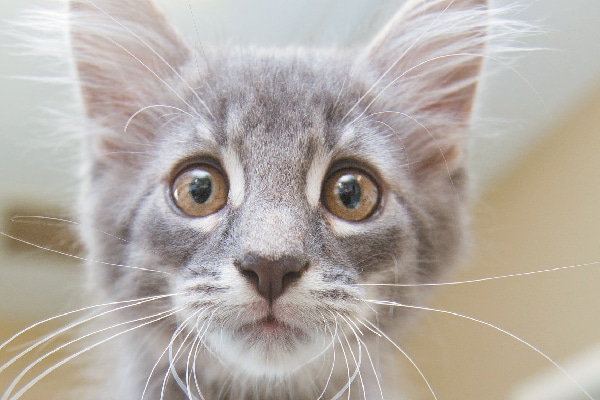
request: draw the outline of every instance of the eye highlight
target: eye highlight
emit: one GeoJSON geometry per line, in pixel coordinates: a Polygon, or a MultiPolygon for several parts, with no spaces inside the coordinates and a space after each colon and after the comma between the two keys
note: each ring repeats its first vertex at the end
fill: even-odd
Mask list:
{"type": "Polygon", "coordinates": [[[183,213],[193,217],[204,217],[215,213],[221,209],[227,203],[228,189],[227,181],[224,175],[217,169],[206,165],[197,165],[180,172],[173,181],[170,188],[171,195],[174,203],[183,213]]]}
{"type": "Polygon", "coordinates": [[[380,191],[377,185],[373,179],[363,171],[356,169],[345,169],[332,173],[325,181],[322,193],[322,202],[328,211],[339,218],[350,221],[361,221],[366,219],[374,213],[380,201],[380,191]]]}

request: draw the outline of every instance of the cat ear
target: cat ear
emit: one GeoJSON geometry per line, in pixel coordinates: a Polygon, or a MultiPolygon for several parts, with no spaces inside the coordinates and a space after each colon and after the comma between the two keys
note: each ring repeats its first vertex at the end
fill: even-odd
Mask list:
{"type": "Polygon", "coordinates": [[[375,73],[376,82],[371,89],[382,109],[392,112],[381,114],[381,118],[396,122],[393,126],[402,126],[403,142],[415,172],[451,171],[461,166],[465,134],[467,129],[481,67],[489,23],[489,18],[486,0],[409,0],[371,44],[364,60],[375,73]]]}
{"type": "Polygon", "coordinates": [[[125,143],[148,140],[152,135],[152,125],[149,120],[152,116],[152,110],[137,113],[145,107],[154,104],[168,104],[181,107],[182,96],[177,91],[182,86],[178,71],[189,57],[190,51],[171,27],[162,12],[158,10],[150,0],[125,1],[121,0],[70,0],[69,6],[70,36],[73,56],[80,83],[82,95],[88,117],[104,129],[93,145],[98,153],[126,150],[125,143]]]}

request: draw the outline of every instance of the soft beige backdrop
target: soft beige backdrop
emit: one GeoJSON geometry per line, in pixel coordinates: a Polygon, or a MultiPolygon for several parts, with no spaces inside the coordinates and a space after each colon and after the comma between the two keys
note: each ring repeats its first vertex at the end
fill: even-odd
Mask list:
{"type": "MultiPolygon", "coordinates": [[[[475,247],[471,261],[454,279],[465,280],[589,263],[593,264],[572,269],[521,277],[447,287],[438,292],[430,306],[454,311],[484,320],[507,330],[528,341],[561,363],[567,363],[570,357],[600,342],[600,90],[586,102],[582,102],[577,112],[556,129],[535,151],[485,194],[474,207],[475,247]]],[[[507,399],[513,387],[538,371],[553,368],[549,362],[522,344],[490,328],[455,317],[427,314],[407,350],[422,362],[424,371],[442,400],[494,400],[507,399]]],[[[600,382],[600,358],[596,362],[596,382],[600,382]]]]}

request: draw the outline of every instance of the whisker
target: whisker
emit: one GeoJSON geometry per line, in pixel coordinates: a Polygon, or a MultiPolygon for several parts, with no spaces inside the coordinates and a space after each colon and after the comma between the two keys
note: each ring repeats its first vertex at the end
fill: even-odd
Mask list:
{"type": "Polygon", "coordinates": [[[378,332],[393,346],[402,353],[405,358],[409,361],[423,380],[428,388],[434,399],[439,400],[429,381],[425,376],[422,370],[410,356],[397,344],[386,334],[378,327],[368,320],[362,321],[361,319],[357,319],[357,321],[366,327],[367,323],[369,325],[378,332]]]}
{"type": "Polygon", "coordinates": [[[201,400],[205,400],[205,398],[200,388],[200,385],[198,381],[197,366],[197,361],[199,356],[199,352],[201,347],[204,347],[204,345],[201,338],[197,337],[196,339],[197,343],[196,349],[194,353],[194,359],[192,365],[192,370],[194,385],[198,395],[199,395],[201,400]]]}
{"type": "Polygon", "coordinates": [[[344,330],[342,330],[342,334],[348,346],[351,355],[355,363],[356,367],[356,372],[358,372],[358,376],[361,386],[365,400],[366,400],[366,390],[364,385],[364,381],[361,374],[360,369],[362,365],[362,346],[360,341],[356,332],[352,326],[344,316],[339,313],[337,313],[340,318],[347,324],[351,331],[357,339],[358,350],[359,354],[357,360],[353,350],[350,342],[344,330]]]}
{"type": "Polygon", "coordinates": [[[157,108],[167,108],[175,110],[181,113],[191,117],[197,120],[197,117],[185,111],[178,107],[169,105],[155,104],[157,105],[151,105],[143,107],[138,110],[130,116],[126,123],[122,132],[126,133],[131,123],[138,115],[147,110],[157,108]]]}
{"type": "MultiPolygon", "coordinates": [[[[201,343],[198,337],[195,337],[192,344],[188,357],[186,364],[186,385],[188,397],[192,398],[192,388],[199,389],[199,385],[197,379],[197,375],[194,369],[196,364],[196,360],[199,354],[199,350],[201,343]]],[[[197,390],[201,400],[205,400],[201,393],[197,390]]]]}
{"type": "Polygon", "coordinates": [[[42,320],[16,333],[0,345],[0,351],[18,337],[31,330],[41,325],[57,319],[62,318],[77,313],[103,307],[132,303],[126,306],[119,307],[85,319],[67,326],[47,336],[43,339],[35,343],[14,357],[6,363],[0,366],[0,373],[2,372],[20,358],[24,355],[42,344],[79,325],[112,312],[120,310],[124,308],[131,307],[151,301],[179,295],[180,293],[156,296],[130,300],[106,303],[97,305],[89,306],[63,313],[53,317],[42,320]]]}
{"type": "MultiPolygon", "coordinates": [[[[438,14],[413,42],[383,73],[371,86],[355,103],[342,118],[342,123],[351,113],[380,83],[396,66],[421,40],[430,30],[434,25],[449,8],[454,2],[453,0],[446,6],[446,8],[438,14]]],[[[352,120],[351,125],[356,121],[357,120],[352,120]]]]}
{"type": "Polygon", "coordinates": [[[292,374],[298,371],[307,365],[311,364],[311,363],[319,358],[329,351],[329,349],[333,347],[335,344],[335,340],[332,336],[332,339],[326,347],[320,352],[311,358],[307,361],[300,364],[291,371],[291,375],[292,374]]]}
{"type": "Polygon", "coordinates": [[[207,320],[198,328],[198,321],[196,321],[196,329],[197,335],[198,345],[195,352],[193,364],[193,374],[195,387],[199,396],[200,396],[201,400],[205,400],[198,381],[197,370],[197,362],[199,355],[200,345],[205,349],[209,348],[205,344],[203,339],[207,332],[210,327],[215,310],[207,320]]]}
{"type": "MultiPolygon", "coordinates": [[[[428,127],[422,123],[415,117],[409,114],[398,111],[386,111],[382,112],[377,112],[370,115],[371,116],[387,113],[391,113],[401,115],[411,120],[425,130],[428,135],[432,138],[435,143],[438,140],[428,127]]],[[[452,177],[452,173],[448,164],[446,156],[442,148],[438,146],[438,149],[444,163],[449,180],[458,199],[460,200],[460,195],[458,190],[455,185],[452,177]]]]}
{"type": "Polygon", "coordinates": [[[183,97],[162,78],[155,72],[146,64],[139,58],[126,48],[122,45],[114,40],[104,35],[103,38],[112,43],[119,48],[125,52],[135,60],[138,62],[152,74],[164,85],[172,92],[174,93],[176,97],[192,110],[196,115],[196,117],[201,118],[201,115],[197,112],[195,110],[190,103],[186,101],[183,97]]]}
{"type": "Polygon", "coordinates": [[[332,399],[332,400],[336,400],[340,398],[346,391],[347,390],[348,395],[348,399],[350,399],[351,389],[351,384],[353,379],[351,379],[350,372],[350,367],[347,355],[340,337],[339,334],[336,337],[337,339],[343,354],[346,365],[347,373],[348,380],[346,384],[332,399]]]}
{"type": "Polygon", "coordinates": [[[125,268],[139,270],[149,272],[160,273],[170,275],[172,274],[169,272],[151,269],[142,267],[138,267],[121,264],[105,262],[91,259],[83,257],[53,249],[43,246],[21,239],[0,231],[0,235],[4,236],[17,241],[31,246],[39,249],[79,260],[108,266],[125,268]]]}
{"type": "Polygon", "coordinates": [[[472,53],[468,53],[459,53],[447,54],[434,57],[428,59],[418,63],[411,67],[407,69],[402,73],[396,77],[390,82],[370,101],[362,112],[350,122],[350,125],[353,125],[365,115],[371,107],[379,98],[385,92],[403,78],[409,73],[416,69],[421,67],[431,62],[442,60],[447,58],[458,57],[479,57],[484,59],[488,57],[487,55],[472,53]]]}
{"type": "MultiPolygon", "coordinates": [[[[39,224],[45,223],[52,226],[59,226],[62,224],[68,224],[76,226],[85,226],[86,229],[91,229],[94,231],[124,243],[131,244],[131,241],[97,228],[86,226],[79,222],[65,218],[37,215],[16,215],[11,218],[11,222],[20,223],[37,223],[39,224]],[[32,220],[34,221],[27,221],[32,220]]],[[[142,143],[129,141],[125,141],[128,143],[143,146],[154,147],[156,146],[146,143],[142,143]]],[[[156,250],[139,246],[144,250],[150,253],[160,255],[156,250]]],[[[118,154],[122,154],[125,152],[113,152],[118,154]]],[[[146,153],[137,153],[140,154],[148,154],[146,153]]],[[[130,155],[132,152],[128,152],[130,155]]]]}
{"type": "MultiPolygon", "coordinates": [[[[219,355],[215,352],[205,343],[203,339],[206,333],[207,333],[213,318],[219,309],[219,307],[215,307],[208,319],[204,322],[202,326],[206,325],[206,327],[201,335],[199,335],[200,341],[201,339],[204,346],[204,347],[211,355],[224,364],[225,364],[223,360],[220,359],[219,355]]],[[[200,329],[201,328],[197,328],[195,331],[199,333],[200,329]]]]}
{"type": "Polygon", "coordinates": [[[398,287],[409,287],[432,286],[448,286],[483,282],[501,279],[522,277],[544,273],[548,273],[592,266],[600,265],[600,261],[585,263],[540,270],[510,274],[480,278],[470,280],[446,282],[427,283],[407,284],[370,283],[360,284],[354,284],[357,286],[375,286],[398,287]]]}
{"type": "MultiPolygon", "coordinates": [[[[381,383],[374,364],[369,351],[368,347],[364,341],[354,332],[356,340],[363,345],[372,368],[375,376],[376,382],[378,386],[381,396],[382,400],[383,400],[383,391],[381,383]]],[[[364,333],[360,329],[354,320],[353,320],[348,317],[349,318],[345,318],[349,324],[350,322],[360,334],[360,336],[364,336],[364,333]]],[[[372,330],[369,326],[364,326],[376,336],[381,337],[381,334],[372,330]]]]}
{"type": "MultiPolygon", "coordinates": [[[[210,64],[200,37],[200,34],[198,29],[197,20],[193,11],[190,1],[188,0],[188,7],[194,27],[195,32],[196,36],[197,45],[200,50],[208,72],[209,76],[213,75],[212,69],[210,64]]],[[[197,51],[194,51],[196,69],[199,76],[201,71],[198,61],[198,56],[197,51]]],[[[214,95],[214,89],[208,84],[208,88],[214,95]]]]}
{"type": "Polygon", "coordinates": [[[199,350],[202,344],[197,334],[194,338],[190,351],[189,351],[186,363],[186,386],[188,397],[192,398],[192,381],[201,400],[205,400],[199,388],[199,384],[197,380],[197,375],[195,369],[196,365],[196,361],[199,355],[199,350]]]}
{"type": "MultiPolygon", "coordinates": [[[[190,320],[200,314],[204,310],[200,309],[184,320],[177,328],[167,348],[169,353],[169,367],[163,381],[163,387],[161,393],[161,399],[165,390],[169,375],[169,372],[179,387],[185,392],[185,391],[189,392],[189,385],[185,384],[175,369],[175,365],[180,357],[185,344],[194,331],[190,329],[177,350],[173,356],[173,345],[175,340],[184,330],[190,320]]],[[[186,369],[186,382],[187,380],[187,367],[186,369]]],[[[191,393],[190,394],[190,398],[192,398],[191,393]]]]}
{"type": "Polygon", "coordinates": [[[38,382],[46,376],[63,365],[82,354],[86,353],[94,348],[115,338],[129,332],[149,324],[162,320],[171,316],[182,310],[183,308],[153,314],[154,315],[116,324],[106,328],[90,333],[68,342],[41,356],[34,362],[28,365],[10,384],[1,400],[17,400],[32,387],[38,382]],[[45,370],[30,381],[11,397],[9,397],[19,382],[25,375],[29,371],[43,360],[70,345],[74,343],[98,333],[105,331],[127,324],[144,320],[156,317],[157,318],[121,332],[100,341],[77,352],[69,356],[45,370]]]}
{"type": "Polygon", "coordinates": [[[357,340],[363,344],[368,358],[373,371],[378,388],[380,393],[381,399],[382,400],[384,400],[383,389],[381,382],[372,358],[369,351],[368,347],[364,341],[357,337],[357,340]]]}
{"type": "MultiPolygon", "coordinates": [[[[197,362],[199,355],[200,348],[205,346],[202,340],[210,325],[209,326],[209,321],[204,321],[200,327],[198,327],[198,321],[202,313],[198,313],[195,323],[196,329],[195,328],[196,335],[193,342],[192,347],[189,353],[186,365],[186,370],[189,371],[186,376],[186,385],[190,398],[192,398],[191,387],[189,380],[193,377],[193,383],[200,400],[205,400],[201,390],[196,371],[197,371],[197,362]],[[193,353],[193,359],[190,370],[190,359],[193,353]]],[[[209,308],[208,306],[201,310],[204,311],[209,308]]]]}
{"type": "MultiPolygon", "coordinates": [[[[332,342],[331,340],[332,348],[332,364],[331,369],[326,381],[323,389],[320,395],[316,400],[321,400],[325,394],[326,391],[329,385],[335,369],[336,354],[335,345],[335,339],[338,335],[338,322],[336,318],[334,319],[335,323],[334,330],[332,333],[330,328],[325,324],[326,329],[332,334],[332,342]]],[[[324,322],[326,322],[326,318],[322,315],[324,322]]]]}
{"type": "Polygon", "coordinates": [[[160,355],[157,360],[154,364],[150,372],[143,390],[142,393],[140,400],[143,400],[145,396],[148,389],[149,384],[154,373],[159,364],[161,359],[162,359],[169,349],[169,347],[172,343],[175,338],[178,334],[179,329],[180,331],[181,324],[175,331],[171,339],[171,340],[165,349],[160,355]]]}
{"type": "MultiPolygon", "coordinates": [[[[360,372],[358,363],[356,366],[354,373],[350,376],[350,367],[348,358],[339,334],[339,333],[336,335],[346,363],[348,377],[348,381],[346,384],[332,399],[333,400],[339,399],[347,390],[348,398],[350,400],[351,392],[351,386],[354,381],[356,377],[360,372]]],[[[349,347],[349,351],[354,355],[351,348],[348,342],[349,347]]],[[[336,321],[337,323],[337,319],[336,315],[333,315],[336,321]]],[[[342,333],[345,334],[342,329],[342,333]]],[[[339,313],[336,314],[341,316],[339,313]]]]}
{"type": "MultiPolygon", "coordinates": [[[[171,64],[159,53],[142,38],[116,19],[114,17],[90,0],[87,0],[89,4],[96,8],[142,43],[142,44],[162,61],[171,71],[191,92],[195,98],[205,109],[212,118],[215,118],[208,106],[191,86],[171,64]]],[[[127,53],[144,67],[158,79],[171,91],[187,106],[199,117],[201,118],[200,114],[173,88],[162,78],[156,73],[140,59],[120,44],[112,39],[107,37],[104,38],[108,40],[127,53]]]]}
{"type": "Polygon", "coordinates": [[[529,348],[552,364],[556,368],[566,377],[590,400],[595,400],[577,380],[572,376],[552,358],[530,343],[514,334],[493,324],[467,315],[461,314],[457,312],[421,306],[403,304],[395,302],[363,299],[362,301],[375,304],[399,307],[411,309],[429,311],[455,316],[475,322],[491,328],[504,334],[516,340],[529,348]]]}
{"type": "MultiPolygon", "coordinates": [[[[57,222],[69,224],[77,226],[81,226],[81,223],[71,220],[63,218],[47,216],[33,215],[16,215],[11,218],[11,222],[22,223],[34,223],[26,220],[32,219],[45,221],[50,221],[49,224],[52,222],[57,222]]],[[[126,243],[130,243],[129,241],[120,237],[98,229],[94,228],[95,231],[123,242],[126,243]]],[[[38,221],[38,223],[43,223],[40,221],[38,221]]]]}

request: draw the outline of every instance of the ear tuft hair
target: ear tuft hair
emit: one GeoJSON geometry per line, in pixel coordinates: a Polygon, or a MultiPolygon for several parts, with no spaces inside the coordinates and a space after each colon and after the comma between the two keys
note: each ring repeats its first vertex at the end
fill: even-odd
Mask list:
{"type": "Polygon", "coordinates": [[[152,136],[152,110],[136,115],[139,110],[153,104],[168,104],[173,107],[187,107],[182,93],[189,88],[178,74],[190,56],[190,50],[171,26],[162,12],[149,0],[130,1],[108,0],[70,0],[69,5],[69,23],[72,52],[88,117],[95,123],[108,130],[95,145],[99,153],[122,150],[125,142],[139,141],[143,142],[152,136]],[[127,126],[128,141],[122,138],[127,126]]]}
{"type": "Polygon", "coordinates": [[[477,86],[493,19],[484,0],[411,0],[395,15],[387,26],[373,41],[361,62],[370,68],[376,79],[370,90],[372,96],[371,103],[378,101],[378,108],[390,111],[378,116],[389,121],[394,127],[394,120],[402,119],[404,125],[412,125],[414,129],[403,138],[415,172],[424,173],[452,170],[461,166],[464,141],[477,86]]]}

